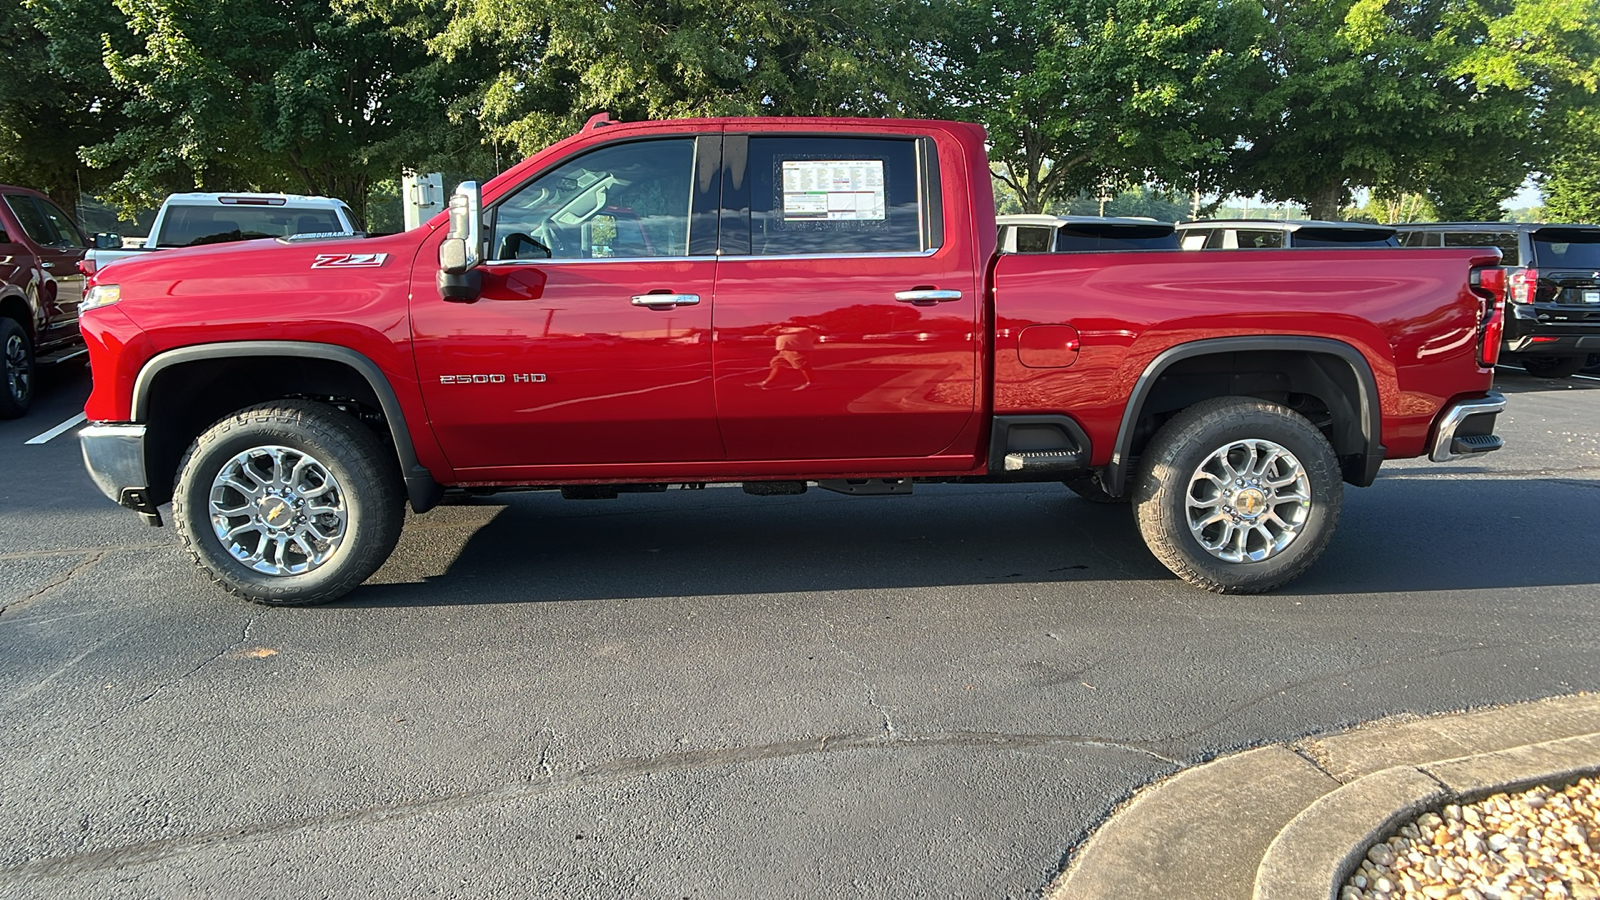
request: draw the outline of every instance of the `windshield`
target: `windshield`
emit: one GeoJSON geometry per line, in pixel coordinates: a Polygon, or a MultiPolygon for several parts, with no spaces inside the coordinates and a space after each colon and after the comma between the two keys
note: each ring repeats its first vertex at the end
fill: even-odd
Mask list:
{"type": "Polygon", "coordinates": [[[1179,240],[1172,225],[1155,223],[1147,225],[1087,223],[1063,224],[1057,231],[1056,252],[1141,250],[1180,250],[1179,240]]]}
{"type": "Polygon", "coordinates": [[[339,222],[334,210],[260,206],[187,206],[176,205],[168,207],[157,240],[157,247],[186,247],[264,238],[286,237],[294,234],[337,233],[347,231],[339,222]]]}
{"type": "Polygon", "coordinates": [[[1542,228],[1531,235],[1532,263],[1535,267],[1600,269],[1600,229],[1556,228],[1542,228]]]}

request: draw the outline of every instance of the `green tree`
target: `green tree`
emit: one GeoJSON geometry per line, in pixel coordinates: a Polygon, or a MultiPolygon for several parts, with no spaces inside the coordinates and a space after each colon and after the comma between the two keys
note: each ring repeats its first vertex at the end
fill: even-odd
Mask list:
{"type": "Polygon", "coordinates": [[[486,53],[493,61],[480,102],[484,125],[493,137],[528,154],[568,134],[599,110],[625,120],[710,115],[898,115],[923,111],[918,76],[925,66],[924,40],[932,25],[922,0],[618,0],[606,3],[574,3],[569,0],[454,0],[455,17],[431,45],[447,61],[466,53],[486,53]]]}
{"type": "Polygon", "coordinates": [[[1587,48],[1599,23],[1595,0],[1429,0],[1404,4],[1389,0],[1338,0],[1323,4],[1265,0],[1262,5],[1267,38],[1259,97],[1251,109],[1249,147],[1238,156],[1229,187],[1242,191],[1259,191],[1271,199],[1304,201],[1314,217],[1331,218],[1348,203],[1352,188],[1368,185],[1388,195],[1425,193],[1441,215],[1454,218],[1499,218],[1501,201],[1510,196],[1547,153],[1541,126],[1555,100],[1593,89],[1592,55],[1587,48]]]}
{"type": "Polygon", "coordinates": [[[1591,110],[1576,112],[1563,128],[1564,139],[1560,150],[1545,170],[1541,186],[1545,199],[1544,215],[1551,221],[1600,224],[1600,116],[1591,110]]]}
{"type": "Polygon", "coordinates": [[[1055,202],[1088,191],[1101,191],[1156,181],[1186,189],[1225,158],[1236,139],[1240,83],[1254,59],[1254,36],[1249,4],[1227,0],[952,0],[937,51],[944,63],[935,84],[946,93],[948,115],[979,120],[989,129],[996,178],[1006,183],[1026,212],[1040,212],[1055,202]]]}
{"type": "Polygon", "coordinates": [[[0,68],[0,182],[20,184],[43,190],[69,211],[75,211],[80,190],[92,193],[109,183],[108,174],[88,168],[78,156],[79,147],[111,138],[125,123],[120,110],[123,96],[99,61],[106,35],[122,31],[121,16],[108,0],[14,0],[0,4],[0,34],[6,35],[8,53],[0,68]]]}
{"type": "Polygon", "coordinates": [[[179,0],[116,0],[136,44],[129,52],[109,47],[104,61],[115,82],[131,94],[124,108],[131,123],[113,137],[86,148],[83,156],[93,164],[120,174],[109,193],[120,204],[133,205],[179,190],[288,190],[344,198],[360,211],[373,179],[395,175],[402,166],[424,167],[453,151],[473,153],[480,145],[474,122],[451,104],[473,90],[468,71],[430,56],[416,35],[442,28],[443,5],[424,1],[387,10],[396,18],[381,17],[361,8],[331,8],[326,0],[220,0],[206,5],[179,0]]]}

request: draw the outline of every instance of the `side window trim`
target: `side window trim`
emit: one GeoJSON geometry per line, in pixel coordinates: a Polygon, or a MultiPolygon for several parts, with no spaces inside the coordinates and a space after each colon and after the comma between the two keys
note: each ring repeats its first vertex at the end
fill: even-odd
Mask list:
{"type": "Polygon", "coordinates": [[[762,259],[898,258],[931,256],[940,250],[945,242],[941,179],[936,142],[931,136],[868,132],[835,133],[799,131],[725,133],[723,139],[723,182],[719,256],[758,256],[762,259]],[[919,250],[831,253],[755,254],[749,164],[749,140],[753,138],[777,138],[908,141],[912,143],[915,165],[919,250]]]}
{"type": "MultiPolygon", "coordinates": [[[[483,227],[491,242],[498,230],[499,209],[534,182],[568,163],[608,148],[647,141],[691,138],[695,141],[692,153],[695,169],[690,174],[691,186],[688,245],[689,255],[677,256],[519,259],[495,259],[492,246],[483,264],[501,267],[588,264],[598,262],[682,261],[715,258],[715,250],[710,250],[701,255],[693,255],[696,248],[696,228],[703,198],[702,184],[698,168],[704,160],[709,160],[716,170],[721,168],[722,134],[686,133],[671,133],[599,143],[554,161],[505,192],[483,214],[483,227]],[[703,142],[710,144],[716,152],[703,149],[703,142]]],[[[711,210],[719,209],[721,192],[714,175],[705,190],[711,210]]],[[[712,227],[716,227],[716,216],[710,216],[712,227]]]]}

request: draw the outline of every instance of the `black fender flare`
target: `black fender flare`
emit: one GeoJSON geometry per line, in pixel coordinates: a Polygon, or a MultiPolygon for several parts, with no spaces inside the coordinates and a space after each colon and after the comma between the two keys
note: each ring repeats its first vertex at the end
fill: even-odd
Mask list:
{"type": "Polygon", "coordinates": [[[369,357],[342,345],[300,341],[242,341],[192,345],[168,350],[151,358],[141,369],[135,381],[130,414],[134,422],[145,422],[150,406],[150,392],[157,376],[167,369],[190,362],[222,358],[282,356],[301,356],[346,364],[364,378],[379,401],[401,466],[409,501],[414,511],[421,513],[437,505],[445,490],[418,460],[404,414],[394,390],[380,368],[369,357]]]}
{"type": "Polygon", "coordinates": [[[1335,356],[1348,364],[1356,377],[1361,431],[1366,444],[1366,464],[1358,482],[1364,487],[1372,482],[1385,453],[1381,440],[1381,408],[1376,379],[1365,356],[1352,345],[1335,339],[1292,335],[1260,335],[1206,339],[1179,344],[1160,353],[1141,373],[1131,392],[1121,420],[1111,459],[1103,479],[1108,492],[1117,497],[1124,493],[1135,430],[1143,406],[1164,371],[1177,362],[1200,356],[1255,351],[1287,351],[1335,356]]]}

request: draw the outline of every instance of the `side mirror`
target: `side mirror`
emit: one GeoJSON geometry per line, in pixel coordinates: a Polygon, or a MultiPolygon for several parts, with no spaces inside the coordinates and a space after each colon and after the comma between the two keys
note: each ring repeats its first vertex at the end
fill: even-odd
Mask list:
{"type": "Polygon", "coordinates": [[[483,260],[483,243],[481,207],[481,196],[476,181],[461,182],[449,202],[449,225],[446,238],[439,247],[439,271],[437,275],[437,286],[443,300],[453,302],[475,302],[481,293],[481,274],[476,270],[483,260]]]}
{"type": "Polygon", "coordinates": [[[123,244],[122,238],[119,234],[113,233],[96,233],[93,239],[93,245],[95,249],[104,250],[117,250],[122,248],[123,244]]]}

